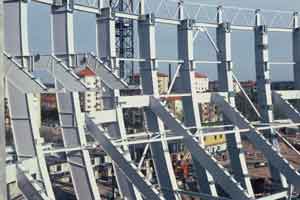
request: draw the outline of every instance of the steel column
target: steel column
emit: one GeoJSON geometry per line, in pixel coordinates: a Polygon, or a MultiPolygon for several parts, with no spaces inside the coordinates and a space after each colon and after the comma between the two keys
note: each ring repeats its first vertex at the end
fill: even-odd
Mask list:
{"type": "MultiPolygon", "coordinates": [[[[7,198],[6,174],[6,146],[5,127],[4,106],[4,99],[5,95],[4,84],[4,80],[6,71],[6,67],[4,66],[4,62],[3,55],[0,55],[0,199],[6,200],[7,198]]],[[[4,21],[4,14],[3,1],[1,1],[0,4],[0,52],[4,52],[4,34],[5,30],[4,21]]]]}
{"type": "MultiPolygon", "coordinates": [[[[182,98],[183,109],[185,126],[190,127],[201,127],[201,122],[199,108],[199,103],[194,100],[196,94],[195,85],[195,67],[193,61],[194,57],[193,40],[193,30],[192,28],[193,24],[193,20],[182,20],[180,25],[178,25],[178,59],[185,60],[181,67],[179,73],[180,80],[176,81],[181,81],[180,84],[181,85],[180,92],[187,93],[191,93],[191,96],[183,97],[182,98]]],[[[192,155],[193,162],[201,192],[214,196],[218,196],[216,188],[214,181],[212,177],[199,163],[192,155]]],[[[199,145],[204,146],[203,134],[199,132],[199,145]]]]}
{"type": "MultiPolygon", "coordinates": [[[[259,108],[262,118],[262,123],[269,123],[273,122],[274,118],[273,113],[273,108],[271,88],[270,70],[268,48],[268,38],[267,27],[261,24],[261,19],[260,12],[258,9],[256,12],[256,17],[255,38],[255,51],[256,73],[257,100],[259,108]]],[[[279,171],[272,166],[272,162],[273,161],[269,160],[270,165],[270,169],[272,177],[275,183],[281,183],[281,187],[287,188],[288,186],[285,179],[279,172],[279,171]]],[[[263,132],[266,135],[273,145],[273,146],[279,150],[279,146],[278,141],[274,132],[275,131],[271,129],[263,132]]]]}
{"type": "Polygon", "coordinates": [[[116,23],[114,14],[112,12],[111,8],[104,8],[102,9],[101,10],[101,14],[96,16],[97,18],[96,27],[97,33],[96,37],[97,43],[97,55],[102,61],[106,62],[113,72],[117,75],[119,75],[118,64],[116,58],[117,57],[116,50],[116,34],[115,23],[116,23]]]}
{"type": "MultiPolygon", "coordinates": [[[[75,147],[85,145],[87,144],[84,128],[84,119],[80,109],[79,95],[78,92],[69,92],[65,93],[61,93],[57,94],[57,100],[60,124],[62,132],[64,144],[65,147],[75,147]]],[[[65,61],[68,67],[73,67],[72,54],[74,54],[74,45],[73,14],[72,1],[66,1],[60,6],[52,6],[52,45],[53,53],[65,61]]],[[[93,170],[90,157],[88,150],[80,150],[82,151],[75,152],[71,154],[67,154],[67,159],[70,166],[70,171],[75,192],[77,199],[82,200],[99,200],[100,196],[93,170]]],[[[57,88],[62,88],[61,83],[56,82],[57,88]]]]}
{"type": "Polygon", "coordinates": [[[299,18],[298,13],[295,13],[293,22],[294,20],[293,26],[294,24],[293,34],[293,38],[292,36],[293,42],[293,61],[295,62],[294,67],[294,74],[293,72],[294,78],[294,84],[295,88],[293,89],[299,90],[300,88],[300,29],[298,19],[299,18]]]}
{"type": "MultiPolygon", "coordinates": [[[[264,137],[262,133],[249,122],[237,109],[233,107],[222,97],[217,94],[212,96],[212,101],[218,105],[224,115],[226,115],[230,121],[241,129],[249,129],[250,133],[245,135],[249,141],[254,144],[257,149],[263,153],[267,160],[269,160],[272,162],[270,164],[285,176],[290,184],[293,184],[298,190],[300,187],[300,173],[284,158],[282,156],[276,147],[275,147],[264,137]]],[[[287,192],[289,188],[285,188],[287,192]]]]}
{"type": "MultiPolygon", "coordinates": [[[[115,26],[116,22],[112,12],[111,8],[105,8],[101,10],[101,15],[97,17],[97,46],[98,56],[105,61],[108,62],[108,67],[112,70],[108,73],[111,73],[118,77],[118,70],[116,66],[118,66],[116,59],[116,46],[115,39],[116,41],[115,26]]],[[[126,142],[126,131],[124,121],[123,111],[121,107],[115,104],[115,102],[111,99],[107,100],[103,100],[104,110],[116,108],[117,122],[109,124],[108,128],[108,132],[111,137],[123,139],[126,142]]],[[[118,187],[120,191],[120,195],[124,198],[133,199],[142,199],[141,195],[120,170],[118,166],[114,164],[114,168],[117,180],[118,187]]],[[[116,98],[120,96],[118,88],[111,88],[110,85],[106,85],[102,78],[101,79],[106,92],[102,92],[103,96],[108,95],[116,98]]],[[[132,161],[128,145],[123,145],[122,149],[124,153],[124,157],[129,161],[132,161]]],[[[104,75],[106,74],[101,74],[100,77],[104,75]]],[[[99,67],[105,67],[104,65],[99,67]]],[[[97,72],[97,68],[95,71],[97,72]]]]}
{"type": "Polygon", "coordinates": [[[222,165],[218,164],[218,161],[214,158],[204,149],[199,145],[199,143],[189,131],[185,130],[185,127],[177,120],[176,120],[175,116],[170,113],[170,111],[165,108],[160,101],[161,100],[151,97],[150,102],[150,107],[153,112],[172,130],[175,135],[179,136],[183,136],[183,140],[185,144],[191,153],[201,166],[206,169],[211,173],[215,180],[224,190],[226,192],[230,195],[232,199],[245,200],[250,200],[251,198],[247,193],[245,189],[241,187],[241,186],[229,173],[222,165]]]}
{"type": "MultiPolygon", "coordinates": [[[[156,63],[155,30],[155,26],[154,17],[151,15],[143,15],[138,22],[138,29],[140,50],[140,54],[142,58],[146,60],[146,61],[141,62],[140,67],[141,83],[143,90],[143,94],[150,95],[154,95],[155,97],[159,97],[158,85],[157,68],[156,63]]],[[[177,185],[170,156],[167,142],[163,140],[161,143],[154,143],[150,144],[150,147],[154,164],[157,179],[164,197],[164,198],[169,200],[176,199],[181,199],[181,197],[173,192],[177,190],[177,185]]],[[[154,132],[159,132],[162,138],[166,137],[165,135],[164,126],[161,120],[158,119],[155,115],[149,108],[145,108],[146,121],[146,125],[149,131],[154,132]]]]}
{"type": "Polygon", "coordinates": [[[160,200],[159,191],[152,187],[151,183],[149,181],[145,181],[142,173],[138,171],[138,168],[129,161],[131,160],[127,160],[124,152],[119,148],[118,148],[114,145],[112,143],[108,135],[105,130],[100,126],[102,125],[97,125],[92,117],[88,116],[86,116],[86,123],[87,127],[91,133],[99,143],[101,145],[105,152],[106,152],[110,155],[112,159],[119,168],[121,173],[123,173],[134,186],[140,191],[143,196],[143,199],[152,200],[160,200]]]}
{"type": "MultiPolygon", "coordinates": [[[[231,105],[235,108],[234,86],[232,70],[233,65],[231,55],[231,29],[229,23],[220,23],[216,30],[217,44],[219,51],[217,54],[218,59],[221,63],[218,64],[218,88],[220,92],[228,92],[228,100],[231,105]]],[[[249,176],[242,144],[242,140],[238,127],[235,127],[236,131],[235,134],[226,135],[227,148],[229,155],[232,170],[235,177],[247,190],[250,196],[254,197],[254,194],[249,176]]],[[[226,123],[230,121],[225,117],[224,122],[226,123]]],[[[219,20],[222,18],[219,14],[219,20]]]]}
{"type": "MultiPolygon", "coordinates": [[[[28,25],[27,27],[28,19],[28,2],[20,0],[9,0],[4,2],[4,11],[5,9],[4,16],[5,19],[4,24],[4,29],[5,39],[4,43],[6,52],[13,56],[29,56],[28,30],[28,25]]],[[[29,60],[25,58],[19,60],[23,67],[28,67],[29,63],[29,60]]]]}
{"type": "MultiPolygon", "coordinates": [[[[53,191],[44,156],[41,150],[42,146],[42,139],[39,132],[39,116],[42,113],[38,113],[36,107],[36,100],[33,94],[24,94],[24,92],[18,84],[23,84],[30,87],[32,83],[37,88],[41,87],[33,80],[29,80],[30,84],[26,82],[25,83],[21,83],[16,80],[7,80],[8,101],[9,103],[10,114],[14,139],[18,159],[21,163],[28,158],[32,157],[37,159],[33,167],[38,171],[37,178],[39,181],[43,182],[43,186],[49,198],[54,200],[55,198],[53,191]]],[[[19,61],[22,65],[24,72],[27,73],[29,63],[28,32],[27,24],[28,22],[28,3],[24,1],[4,1],[5,27],[5,39],[4,43],[5,47],[5,51],[14,56],[24,56],[19,61]]],[[[16,69],[10,69],[11,73],[16,69]]],[[[15,74],[19,74],[18,70],[15,74]]]]}
{"type": "MultiPolygon", "coordinates": [[[[37,115],[35,105],[35,101],[33,94],[25,94],[17,88],[10,81],[7,85],[8,92],[9,106],[13,133],[14,137],[14,141],[17,155],[20,163],[29,158],[37,158],[32,167],[36,169],[41,174],[37,174],[37,179],[43,182],[43,185],[49,198],[54,200],[55,199],[47,168],[47,167],[44,155],[42,151],[42,143],[39,131],[39,127],[37,121],[37,115]]],[[[32,170],[31,168],[26,170],[32,170]]]]}

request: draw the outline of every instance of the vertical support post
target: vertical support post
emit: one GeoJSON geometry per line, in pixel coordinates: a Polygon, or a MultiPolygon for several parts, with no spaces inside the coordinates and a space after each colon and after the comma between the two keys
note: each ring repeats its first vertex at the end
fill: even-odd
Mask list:
{"type": "MultiPolygon", "coordinates": [[[[162,122],[149,108],[145,108],[146,121],[147,127],[150,132],[156,132],[160,133],[162,139],[162,143],[151,143],[150,147],[153,158],[154,165],[157,179],[165,199],[171,200],[178,199],[182,198],[174,192],[178,189],[169,152],[168,145],[167,141],[163,139],[166,137],[164,126],[162,122]]],[[[143,90],[143,94],[148,95],[152,95],[157,98],[159,98],[158,81],[156,61],[155,30],[155,26],[154,17],[149,14],[142,16],[138,23],[138,32],[139,36],[140,52],[141,57],[147,61],[141,62],[140,68],[141,82],[143,90]]]]}
{"type": "Polygon", "coordinates": [[[293,20],[293,60],[295,64],[294,65],[294,72],[293,70],[294,78],[294,85],[296,90],[299,90],[300,88],[300,78],[299,80],[300,74],[300,45],[299,47],[300,41],[300,34],[299,19],[299,15],[298,13],[294,13],[293,20]]]}
{"type": "MultiPolygon", "coordinates": [[[[97,15],[97,53],[100,58],[108,62],[114,73],[117,73],[116,67],[117,63],[116,48],[115,19],[112,12],[111,8],[103,8],[101,11],[101,15],[97,15]]],[[[113,102],[111,98],[107,101],[103,100],[104,109],[111,109],[115,108],[117,112],[117,123],[113,123],[108,127],[110,136],[114,138],[120,138],[126,141],[126,131],[124,121],[123,111],[121,107],[113,102]]],[[[118,166],[114,164],[114,168],[120,193],[122,197],[135,200],[136,199],[141,200],[142,198],[140,193],[129,181],[126,177],[121,171],[118,166]]],[[[116,98],[121,95],[119,90],[115,90],[111,88],[106,88],[107,93],[103,96],[111,96],[112,98],[116,98]]],[[[125,154],[124,157],[130,162],[132,159],[130,154],[128,145],[123,145],[122,149],[125,154]]],[[[104,84],[103,87],[107,87],[104,84]]]]}
{"type": "Polygon", "coordinates": [[[223,22],[223,10],[222,6],[218,6],[217,9],[217,22],[218,24],[222,24],[223,22]]]}
{"type": "Polygon", "coordinates": [[[100,59],[108,63],[114,73],[118,75],[118,64],[117,60],[116,43],[116,30],[115,26],[116,22],[115,17],[111,9],[112,8],[104,8],[102,9],[101,10],[101,14],[96,16],[97,18],[96,28],[97,30],[97,54],[100,59]]]}
{"type": "MultiPolygon", "coordinates": [[[[7,198],[6,174],[6,147],[5,126],[4,105],[5,92],[4,88],[4,84],[5,74],[6,72],[4,64],[3,56],[1,53],[0,58],[0,199],[6,200],[7,198]]],[[[4,52],[4,14],[3,1],[1,1],[0,4],[0,52],[4,52]]]]}
{"type": "MultiPolygon", "coordinates": [[[[199,108],[199,104],[194,99],[196,95],[195,84],[195,66],[193,62],[194,58],[193,39],[193,20],[182,20],[180,26],[179,24],[177,29],[178,39],[178,58],[185,61],[180,69],[179,74],[181,85],[181,89],[183,93],[191,93],[191,96],[183,97],[182,99],[184,118],[184,122],[186,127],[197,127],[197,129],[201,129],[201,122],[199,108]]],[[[202,167],[196,159],[192,156],[194,166],[201,192],[214,196],[218,196],[215,184],[212,176],[208,172],[207,170],[202,167]]],[[[200,132],[199,137],[199,143],[204,147],[204,143],[203,136],[200,132]]]]}
{"type": "Polygon", "coordinates": [[[178,20],[183,20],[184,18],[184,4],[183,6],[184,2],[183,0],[178,0],[178,20]]]}
{"type": "Polygon", "coordinates": [[[29,61],[28,56],[29,56],[28,33],[28,29],[27,25],[28,19],[28,2],[20,0],[15,1],[11,0],[12,1],[5,1],[4,5],[5,15],[4,27],[5,35],[5,51],[13,56],[24,56],[20,61],[23,67],[29,67],[29,61]]]}
{"type": "MultiPolygon", "coordinates": [[[[35,100],[33,94],[24,94],[24,91],[21,91],[14,87],[12,83],[7,83],[8,95],[8,99],[13,133],[17,156],[20,163],[30,157],[36,158],[36,162],[33,167],[38,171],[37,178],[44,183],[44,186],[46,193],[50,199],[54,200],[55,198],[44,155],[42,151],[42,138],[40,137],[38,120],[40,113],[34,109],[35,100]]],[[[28,69],[29,65],[29,56],[30,54],[28,46],[28,30],[27,26],[28,20],[28,2],[19,0],[17,1],[5,1],[3,6],[4,8],[5,22],[4,20],[5,40],[4,42],[5,46],[5,51],[14,56],[21,56],[19,61],[23,67],[28,69]]],[[[1,104],[4,102],[1,99],[1,104]]],[[[6,183],[5,179],[3,183],[6,183]]]]}
{"type": "MultiPolygon", "coordinates": [[[[229,23],[223,23],[219,13],[218,18],[219,23],[216,31],[217,43],[219,51],[217,54],[218,60],[221,64],[218,64],[218,83],[220,92],[228,92],[228,98],[229,104],[233,107],[235,107],[234,86],[232,70],[233,67],[231,55],[231,28],[229,23]]],[[[248,192],[249,196],[254,197],[254,193],[252,187],[246,163],[245,155],[244,155],[241,136],[239,131],[237,127],[235,127],[235,134],[226,134],[227,147],[231,163],[231,167],[235,177],[242,185],[248,192]]],[[[230,121],[225,118],[224,122],[226,123],[230,121]]]]}
{"type": "MultiPolygon", "coordinates": [[[[271,87],[270,70],[268,48],[268,38],[267,27],[261,24],[261,19],[259,10],[257,10],[256,13],[255,41],[255,52],[256,72],[256,76],[257,96],[259,109],[261,113],[263,123],[269,123],[273,122],[274,118],[273,111],[272,94],[271,87]]],[[[271,174],[275,184],[281,182],[281,187],[287,188],[288,186],[285,177],[276,169],[272,165],[272,161],[269,161],[271,174]]],[[[278,141],[273,129],[271,129],[263,132],[268,138],[275,148],[279,150],[279,146],[278,141]]]]}
{"type": "MultiPolygon", "coordinates": [[[[68,148],[70,147],[83,146],[87,145],[84,129],[84,118],[81,112],[78,92],[57,93],[57,98],[59,117],[63,138],[64,146],[68,148]]],[[[73,66],[72,57],[75,51],[74,49],[73,22],[73,10],[71,1],[66,1],[62,6],[53,6],[52,9],[52,43],[53,53],[65,61],[69,67],[73,66]]],[[[100,200],[100,196],[93,170],[88,150],[82,150],[67,155],[67,160],[70,166],[70,171],[75,192],[77,199],[94,200],[100,200]]],[[[62,87],[58,81],[56,83],[58,87],[62,87]]]]}
{"type": "Polygon", "coordinates": [[[139,15],[144,15],[145,13],[145,0],[140,0],[139,3],[139,15]]]}

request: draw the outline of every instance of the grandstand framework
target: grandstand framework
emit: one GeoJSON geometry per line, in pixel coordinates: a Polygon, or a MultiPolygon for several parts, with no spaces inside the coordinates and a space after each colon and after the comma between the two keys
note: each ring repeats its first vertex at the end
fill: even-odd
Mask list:
{"type": "MultiPolygon", "coordinates": [[[[6,164],[5,134],[0,135],[0,199],[8,200],[7,183],[16,182],[23,195],[28,199],[53,200],[57,199],[54,192],[45,157],[52,152],[65,151],[76,198],[82,200],[100,200],[101,198],[93,171],[86,134],[92,135],[95,140],[112,159],[120,195],[124,199],[136,200],[149,199],[182,200],[182,194],[199,197],[203,199],[264,200],[288,199],[294,189],[300,191],[300,173],[280,153],[277,128],[300,125],[300,113],[288,100],[300,98],[300,28],[298,12],[247,9],[232,7],[213,6],[181,1],[161,0],[152,9],[147,0],[132,1],[132,8],[131,12],[113,10],[109,1],[69,0],[34,0],[34,2],[48,5],[51,9],[51,13],[44,13],[51,16],[51,50],[49,55],[32,55],[29,49],[28,35],[30,31],[28,27],[28,5],[32,2],[21,0],[5,0],[0,3],[1,49],[3,55],[0,60],[1,70],[1,127],[0,132],[4,133],[4,96],[8,99],[17,162],[6,164]],[[245,118],[236,107],[233,83],[238,81],[233,73],[233,67],[231,43],[232,32],[237,30],[253,32],[255,39],[255,64],[258,99],[258,109],[254,108],[259,116],[260,122],[254,123],[245,118]],[[202,125],[198,108],[199,103],[215,103],[225,117],[225,122],[232,125],[231,129],[225,130],[232,174],[227,171],[204,147],[202,125]],[[37,122],[38,115],[34,107],[34,94],[55,93],[58,106],[60,128],[62,132],[64,148],[43,150],[43,142],[37,122]],[[274,193],[264,197],[256,198],[251,183],[241,140],[241,133],[268,159],[273,182],[278,185],[274,193]],[[168,147],[168,141],[181,140],[190,152],[195,170],[195,176],[199,187],[199,192],[185,191],[179,188],[174,172],[168,147]],[[89,13],[95,15],[97,53],[76,52],[74,45],[74,11],[89,13]],[[137,24],[138,33],[133,36],[139,39],[139,57],[119,57],[117,53],[116,38],[116,24],[121,18],[137,24]],[[156,54],[156,27],[158,23],[176,26],[177,32],[178,59],[159,59],[156,54]],[[289,62],[273,62],[269,60],[268,32],[290,32],[293,36],[293,60],[289,62]],[[218,92],[209,92],[197,93],[194,87],[196,65],[216,63],[219,85],[218,92]],[[151,152],[158,185],[154,185],[145,178],[138,165],[132,161],[129,149],[131,144],[145,144],[151,152]],[[270,67],[277,64],[293,65],[295,90],[283,91],[271,91],[270,67]],[[124,108],[144,108],[147,132],[134,135],[126,134],[123,112],[124,108]],[[125,96],[119,91],[131,89],[128,83],[122,79],[124,74],[119,66],[126,62],[136,63],[140,69],[142,95],[125,96]],[[194,60],[194,41],[200,32],[204,32],[218,55],[215,61],[194,60]],[[90,113],[82,113],[80,109],[79,92],[100,90],[103,100],[103,110],[90,113]],[[158,70],[160,63],[171,63],[176,64],[175,74],[167,94],[161,95],[158,90],[158,70]],[[99,76],[105,89],[100,88],[92,89],[76,75],[76,69],[86,65],[99,76]],[[162,98],[181,95],[184,112],[184,122],[179,121],[168,109],[162,98]],[[51,76],[55,83],[55,88],[50,88],[41,80],[36,77],[36,70],[43,71],[51,76]],[[280,109],[291,122],[279,124],[274,118],[274,107],[280,109]],[[174,93],[172,88],[178,74],[182,79],[180,93],[174,93]],[[201,18],[202,12],[215,9],[215,18],[201,18]],[[217,37],[213,39],[208,29],[215,29],[217,37]],[[189,6],[196,10],[192,16],[191,12],[185,12],[189,6]],[[220,196],[220,186],[226,195],[220,196]],[[264,20],[271,15],[271,21],[264,20]]],[[[206,134],[220,134],[212,131],[206,134]]]]}

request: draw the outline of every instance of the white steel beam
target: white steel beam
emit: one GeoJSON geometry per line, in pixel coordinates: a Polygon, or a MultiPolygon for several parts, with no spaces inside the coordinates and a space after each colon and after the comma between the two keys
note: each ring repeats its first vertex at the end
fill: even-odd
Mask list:
{"type": "MultiPolygon", "coordinates": [[[[148,95],[154,95],[155,97],[159,97],[158,84],[158,78],[157,74],[158,72],[156,64],[155,27],[155,20],[152,15],[148,14],[141,17],[141,18],[138,22],[138,28],[140,51],[141,58],[145,59],[147,61],[141,62],[140,66],[141,84],[143,89],[141,93],[148,95]]],[[[178,188],[172,164],[168,147],[168,144],[165,140],[160,143],[154,143],[150,144],[150,147],[154,165],[157,180],[162,192],[165,199],[172,200],[177,200],[181,199],[180,195],[174,193],[178,188]]],[[[162,138],[165,137],[164,125],[154,114],[149,108],[145,108],[146,124],[148,131],[153,132],[159,132],[162,138]]]]}
{"type": "MultiPolygon", "coordinates": [[[[45,159],[41,149],[41,140],[39,130],[40,126],[38,116],[40,114],[36,108],[35,97],[31,94],[25,94],[25,92],[31,91],[40,92],[47,89],[42,83],[37,80],[27,71],[29,66],[29,55],[28,30],[27,26],[28,22],[28,2],[16,0],[18,1],[5,1],[4,5],[5,23],[5,51],[11,55],[16,56],[20,56],[20,60],[16,61],[6,55],[5,57],[9,59],[10,64],[7,70],[7,90],[9,109],[11,120],[14,142],[18,159],[21,162],[29,158],[36,158],[33,167],[37,169],[37,180],[43,182],[43,189],[50,200],[54,200],[55,198],[49,176],[45,159]]],[[[2,51],[1,54],[3,56],[2,51]]]]}
{"type": "Polygon", "coordinates": [[[55,79],[57,81],[62,85],[65,90],[70,91],[84,92],[88,90],[89,89],[87,85],[82,81],[80,79],[69,66],[68,66],[60,59],[55,56],[51,56],[52,58],[51,62],[52,62],[50,67],[46,69],[52,74],[52,75],[55,79]]]}
{"type": "MultiPolygon", "coordinates": [[[[195,99],[196,94],[197,92],[195,86],[195,66],[193,62],[194,57],[193,34],[193,30],[192,28],[193,24],[193,20],[182,20],[177,29],[178,39],[178,53],[179,59],[185,60],[184,62],[179,70],[179,77],[181,78],[173,77],[179,81],[180,81],[179,85],[181,85],[180,92],[187,93],[191,93],[191,96],[182,97],[183,110],[184,116],[184,122],[186,126],[192,126],[201,127],[201,122],[199,108],[199,103],[195,99]]],[[[192,155],[194,167],[197,176],[197,180],[200,187],[200,191],[204,193],[209,194],[213,196],[218,196],[216,188],[214,181],[212,177],[205,168],[203,168],[196,158],[192,155]]],[[[199,132],[199,145],[204,146],[203,134],[199,132]]]]}
{"type": "MultiPolygon", "coordinates": [[[[6,152],[6,148],[5,129],[4,102],[3,100],[5,96],[4,81],[6,70],[6,68],[4,64],[4,60],[3,56],[0,55],[0,199],[6,200],[7,198],[6,174],[6,152]]],[[[3,1],[1,1],[0,4],[0,52],[3,52],[4,50],[4,14],[3,1]]]]}
{"type": "Polygon", "coordinates": [[[16,61],[12,58],[7,57],[6,53],[4,56],[6,62],[4,63],[9,67],[7,71],[5,73],[7,81],[8,81],[24,93],[40,93],[45,92],[47,91],[47,87],[43,84],[30,73],[22,66],[16,61]]]}
{"type": "Polygon", "coordinates": [[[299,48],[300,40],[300,29],[298,19],[299,18],[298,14],[295,14],[293,20],[293,31],[292,35],[293,43],[293,59],[294,63],[293,68],[294,82],[295,88],[293,89],[300,90],[300,78],[299,80],[300,72],[300,46],[299,48]]]}
{"type": "Polygon", "coordinates": [[[106,64],[96,56],[95,55],[91,55],[89,63],[90,64],[89,67],[90,68],[95,72],[97,76],[99,76],[101,80],[105,85],[111,89],[124,89],[128,87],[128,84],[121,79],[117,74],[113,73],[112,69],[110,69],[108,65],[107,67],[106,64]]]}
{"type": "Polygon", "coordinates": [[[87,116],[86,119],[86,123],[87,127],[90,132],[95,138],[99,143],[106,153],[111,157],[114,162],[118,166],[121,171],[132,184],[139,190],[142,195],[144,199],[151,200],[160,200],[159,193],[153,188],[149,182],[143,179],[143,174],[128,160],[126,158],[121,150],[122,149],[117,149],[111,142],[108,135],[105,132],[101,127],[100,125],[96,125],[93,121],[94,119],[87,116]]]}
{"type": "Polygon", "coordinates": [[[29,158],[37,158],[33,166],[38,169],[40,174],[37,174],[37,178],[44,183],[45,190],[49,198],[53,200],[55,199],[47,168],[46,162],[42,151],[40,134],[39,131],[39,122],[37,117],[40,113],[36,113],[35,97],[31,94],[25,94],[17,88],[16,88],[8,81],[8,91],[9,107],[11,119],[12,128],[14,137],[14,142],[18,159],[21,162],[29,158]]]}
{"type": "MultiPolygon", "coordinates": [[[[229,23],[220,23],[216,30],[217,40],[217,45],[220,50],[217,54],[217,60],[220,60],[221,62],[218,66],[218,81],[219,91],[224,92],[228,92],[228,102],[235,108],[235,98],[233,74],[232,70],[233,66],[231,54],[232,54],[231,45],[231,33],[232,31],[229,23]]],[[[245,155],[244,155],[241,136],[239,130],[235,126],[236,130],[235,134],[226,135],[227,149],[229,154],[230,162],[233,173],[235,177],[243,186],[248,192],[251,197],[254,197],[254,193],[252,187],[250,178],[246,163],[245,155]]],[[[229,121],[225,116],[225,123],[229,121]]],[[[221,18],[219,15],[219,19],[221,18]]]]}
{"type": "Polygon", "coordinates": [[[188,131],[185,128],[163,105],[158,99],[152,97],[150,106],[152,111],[163,121],[165,125],[177,135],[179,136],[183,136],[183,141],[193,156],[198,161],[201,166],[207,170],[212,175],[214,179],[224,190],[224,191],[230,195],[232,199],[246,200],[250,200],[251,198],[238,182],[236,181],[222,165],[218,164],[216,159],[215,159],[206,151],[200,146],[198,140],[194,138],[194,136],[188,131]]]}
{"type": "MultiPolygon", "coordinates": [[[[74,44],[73,12],[72,2],[68,0],[63,2],[63,4],[59,6],[52,6],[51,20],[52,22],[52,47],[54,55],[58,55],[57,57],[64,60],[66,64],[58,63],[63,71],[61,71],[59,76],[69,76],[70,80],[77,79],[76,83],[82,87],[83,85],[73,73],[67,70],[74,65],[72,56],[75,53],[74,44]],[[65,56],[59,56],[61,55],[67,55],[65,56]]],[[[87,143],[84,129],[84,120],[80,108],[79,96],[78,92],[69,92],[63,93],[56,94],[59,117],[59,122],[61,127],[63,138],[64,146],[68,148],[84,145],[87,143]]],[[[70,166],[70,172],[76,197],[80,200],[101,200],[93,170],[90,157],[88,150],[84,149],[73,154],[67,154],[67,160],[70,166]]],[[[61,77],[61,81],[57,79],[55,84],[57,88],[63,88],[61,84],[64,84],[63,77],[61,77]]],[[[60,62],[57,59],[56,62],[60,62]]]]}
{"type": "MultiPolygon", "coordinates": [[[[70,148],[85,145],[87,144],[86,138],[84,130],[84,122],[83,115],[80,110],[79,94],[74,92],[73,93],[67,92],[69,93],[63,93],[57,94],[57,99],[59,118],[61,128],[63,137],[64,145],[66,148],[70,148]]],[[[89,153],[87,149],[82,149],[82,150],[71,154],[67,154],[67,160],[70,166],[70,170],[73,184],[74,186],[76,197],[81,200],[99,200],[100,197],[93,171],[89,153]]]]}
{"type": "Polygon", "coordinates": [[[50,198],[44,193],[43,188],[41,188],[38,182],[31,177],[31,175],[26,173],[25,169],[21,169],[23,168],[19,166],[17,166],[17,182],[18,186],[23,194],[26,198],[26,199],[43,200],[51,200],[51,198],[50,198]]]}
{"type": "Polygon", "coordinates": [[[4,2],[4,11],[5,9],[4,16],[5,20],[4,23],[5,47],[5,51],[9,54],[13,56],[25,56],[20,61],[21,65],[28,68],[29,64],[28,59],[24,58],[29,55],[28,30],[27,21],[28,23],[28,2],[19,0],[9,0],[4,2]]]}
{"type": "Polygon", "coordinates": [[[276,90],[278,91],[273,91],[280,95],[283,99],[287,100],[300,99],[300,90],[276,90]]]}
{"type": "Polygon", "coordinates": [[[211,100],[218,105],[222,112],[226,117],[230,119],[230,121],[241,129],[250,129],[250,133],[245,135],[251,143],[255,145],[256,149],[262,152],[266,158],[266,159],[270,161],[269,164],[275,168],[284,175],[288,182],[288,183],[293,184],[296,188],[300,188],[300,175],[298,171],[294,167],[288,163],[288,161],[281,156],[280,152],[277,148],[273,147],[271,143],[266,139],[260,131],[256,128],[235,108],[231,106],[228,102],[224,100],[224,98],[218,95],[214,95],[211,100]]]}
{"type": "MultiPolygon", "coordinates": [[[[261,24],[262,18],[261,20],[261,15],[260,10],[256,10],[256,26],[254,32],[255,39],[254,43],[255,47],[255,52],[256,74],[256,81],[257,95],[258,107],[262,118],[262,122],[266,123],[270,123],[274,121],[271,87],[270,67],[269,60],[268,31],[267,27],[261,24]]],[[[288,186],[284,177],[279,173],[278,169],[276,169],[270,164],[270,169],[271,175],[273,179],[273,183],[277,184],[277,186],[287,188],[288,186]]],[[[272,129],[263,132],[268,138],[274,147],[278,149],[280,148],[277,140],[276,135],[272,129]]],[[[273,162],[271,159],[269,162],[273,162]]]]}
{"type": "MultiPolygon", "coordinates": [[[[92,68],[100,78],[103,84],[101,92],[103,96],[110,95],[113,99],[103,99],[103,109],[115,109],[117,121],[109,124],[108,128],[108,132],[111,137],[126,140],[126,131],[124,121],[123,111],[119,104],[116,100],[120,97],[119,89],[124,89],[128,85],[119,78],[119,64],[116,58],[116,32],[115,28],[116,24],[115,17],[113,16],[111,8],[102,8],[101,11],[101,15],[98,15],[96,24],[97,32],[97,51],[98,57],[108,64],[108,67],[96,57],[94,56],[92,61],[96,64],[92,68]]],[[[134,200],[141,200],[142,198],[140,194],[132,184],[128,180],[120,170],[118,166],[113,163],[114,168],[116,176],[116,180],[119,188],[121,197],[134,200]]],[[[131,157],[128,145],[124,144],[121,149],[125,152],[124,156],[127,160],[131,162],[131,157]]]]}
{"type": "Polygon", "coordinates": [[[282,98],[281,95],[276,92],[274,92],[273,91],[272,96],[274,103],[274,105],[279,108],[280,111],[289,119],[294,123],[299,123],[300,121],[300,114],[298,110],[291,104],[288,101],[288,100],[282,98]]]}

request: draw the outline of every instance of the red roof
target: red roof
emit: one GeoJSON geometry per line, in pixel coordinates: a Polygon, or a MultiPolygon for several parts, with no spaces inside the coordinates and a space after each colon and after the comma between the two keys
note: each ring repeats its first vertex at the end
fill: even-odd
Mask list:
{"type": "Polygon", "coordinates": [[[182,98],[182,96],[169,96],[167,97],[163,97],[160,99],[171,101],[181,100],[182,98]]]}
{"type": "Polygon", "coordinates": [[[198,78],[207,78],[207,75],[199,72],[195,72],[195,77],[198,78]]]}
{"type": "Polygon", "coordinates": [[[80,71],[79,71],[78,75],[79,77],[83,77],[96,76],[96,73],[93,71],[88,67],[86,67],[86,68],[80,71]]]}

